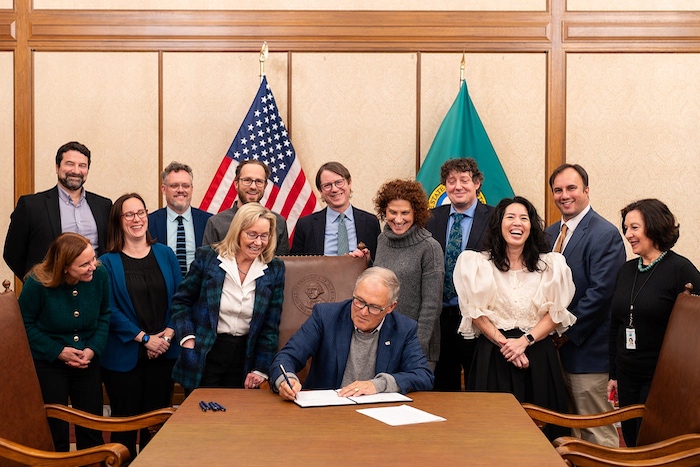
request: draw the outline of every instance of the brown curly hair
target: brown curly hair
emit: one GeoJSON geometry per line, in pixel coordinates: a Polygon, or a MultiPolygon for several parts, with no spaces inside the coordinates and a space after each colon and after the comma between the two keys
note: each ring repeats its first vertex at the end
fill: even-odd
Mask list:
{"type": "Polygon", "coordinates": [[[376,212],[381,220],[385,220],[387,205],[394,200],[404,200],[409,202],[414,214],[414,222],[421,227],[425,226],[431,214],[429,209],[428,198],[422,186],[419,182],[412,180],[395,179],[384,183],[380,188],[374,200],[376,212]]]}

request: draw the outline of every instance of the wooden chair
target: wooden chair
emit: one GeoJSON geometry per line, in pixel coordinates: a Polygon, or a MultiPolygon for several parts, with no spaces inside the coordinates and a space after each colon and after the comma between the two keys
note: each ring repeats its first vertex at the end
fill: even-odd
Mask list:
{"type": "Polygon", "coordinates": [[[592,415],[563,415],[529,404],[523,404],[526,411],[538,423],[550,423],[575,428],[602,426],[628,419],[642,417],[636,448],[612,448],[604,447],[575,438],[563,437],[554,441],[555,448],[569,464],[582,467],[595,466],[700,466],[700,296],[690,295],[690,288],[686,285],[686,291],[677,297],[665,335],[656,370],[646,404],[629,406],[607,413],[592,415]]]}
{"type": "MultiPolygon", "coordinates": [[[[121,418],[105,418],[60,405],[52,404],[44,405],[40,388],[16,296],[12,291],[6,290],[0,297],[0,373],[4,381],[0,385],[0,466],[31,465],[54,466],[99,465],[120,466],[131,458],[128,449],[123,445],[116,443],[65,453],[54,452],[54,446],[46,417],[57,418],[89,428],[105,431],[126,431],[162,425],[174,413],[174,409],[164,409],[133,417],[121,418]]],[[[9,290],[9,281],[4,281],[5,288],[9,290]]]]}

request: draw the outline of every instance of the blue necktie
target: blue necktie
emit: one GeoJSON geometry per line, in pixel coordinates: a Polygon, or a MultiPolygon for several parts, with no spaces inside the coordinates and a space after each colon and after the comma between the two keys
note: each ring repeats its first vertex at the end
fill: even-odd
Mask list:
{"type": "Polygon", "coordinates": [[[445,251],[445,273],[443,293],[443,298],[446,303],[457,295],[453,281],[453,274],[457,258],[462,250],[462,234],[461,221],[465,216],[465,214],[453,213],[452,216],[454,220],[450,230],[448,242],[445,251]]]}
{"type": "Polygon", "coordinates": [[[340,256],[349,253],[349,245],[347,228],[345,222],[346,217],[343,212],[339,216],[338,232],[337,237],[338,245],[337,254],[340,256]]]}
{"type": "Polygon", "coordinates": [[[177,228],[176,247],[176,255],[183,277],[185,277],[187,273],[188,268],[187,268],[186,245],[186,240],[184,227],[183,222],[183,216],[177,216],[176,221],[177,219],[178,224],[177,228]]]}

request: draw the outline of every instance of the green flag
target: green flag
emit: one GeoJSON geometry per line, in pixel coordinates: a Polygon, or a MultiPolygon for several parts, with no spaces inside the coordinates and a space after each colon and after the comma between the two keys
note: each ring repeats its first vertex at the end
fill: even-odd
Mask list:
{"type": "Polygon", "coordinates": [[[447,159],[459,157],[473,157],[484,175],[479,201],[494,205],[504,198],[514,196],[512,188],[469,95],[467,89],[466,80],[462,80],[458,96],[441,124],[428,153],[417,175],[417,179],[428,193],[430,208],[449,203],[444,186],[440,182],[440,167],[447,159]]]}

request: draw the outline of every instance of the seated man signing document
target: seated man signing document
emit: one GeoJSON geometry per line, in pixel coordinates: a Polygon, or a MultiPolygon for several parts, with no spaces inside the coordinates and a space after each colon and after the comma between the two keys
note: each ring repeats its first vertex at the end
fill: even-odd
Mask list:
{"type": "Polygon", "coordinates": [[[304,368],[309,357],[313,358],[305,383],[304,389],[333,389],[340,388],[339,395],[344,397],[389,392],[405,393],[432,389],[434,379],[417,337],[417,322],[392,311],[397,305],[399,282],[394,273],[386,268],[374,267],[364,271],[357,280],[352,299],[338,303],[324,303],[315,305],[311,316],[293,336],[273,360],[270,371],[273,388],[285,399],[292,400],[303,387],[294,373],[304,368]],[[280,365],[284,367],[290,379],[291,389],[285,380],[280,365]]]}

